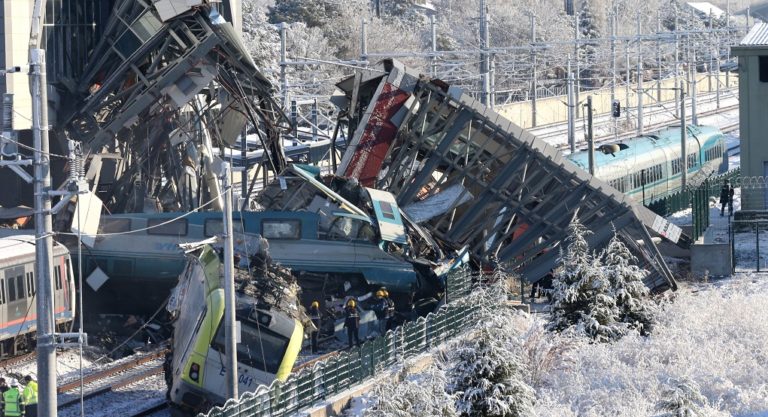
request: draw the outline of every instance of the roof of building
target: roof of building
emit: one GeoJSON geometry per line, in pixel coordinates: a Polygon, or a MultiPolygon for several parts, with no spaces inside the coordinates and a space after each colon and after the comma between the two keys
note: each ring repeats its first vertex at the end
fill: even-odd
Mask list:
{"type": "Polygon", "coordinates": [[[699,12],[708,16],[711,12],[714,18],[720,18],[725,12],[720,8],[713,4],[709,2],[688,2],[687,5],[693,8],[699,12]]]}
{"type": "Polygon", "coordinates": [[[765,45],[768,46],[768,24],[764,23],[756,23],[751,29],[747,35],[740,41],[739,46],[761,46],[765,45]]]}

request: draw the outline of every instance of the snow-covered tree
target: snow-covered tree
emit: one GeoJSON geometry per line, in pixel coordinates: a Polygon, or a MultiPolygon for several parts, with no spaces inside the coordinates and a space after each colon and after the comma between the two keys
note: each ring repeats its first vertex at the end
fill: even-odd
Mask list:
{"type": "Polygon", "coordinates": [[[419,417],[424,416],[459,417],[455,404],[456,395],[448,394],[445,389],[447,382],[445,373],[440,366],[433,365],[416,375],[401,375],[402,382],[378,384],[373,392],[374,404],[365,411],[365,417],[419,417]]]}
{"type": "Polygon", "coordinates": [[[459,344],[453,355],[454,366],[449,372],[450,382],[448,391],[458,396],[455,406],[462,416],[475,417],[514,417],[531,415],[535,401],[534,390],[524,381],[525,371],[519,354],[497,330],[483,327],[473,337],[463,341],[459,344]]]}
{"type": "Polygon", "coordinates": [[[657,410],[663,412],[656,417],[694,417],[703,416],[703,411],[707,405],[707,399],[701,394],[699,385],[695,381],[685,378],[679,381],[675,380],[669,381],[673,386],[662,393],[662,398],[657,405],[657,410]]]}
{"type": "Polygon", "coordinates": [[[648,334],[652,329],[654,323],[653,304],[649,297],[649,290],[642,280],[649,273],[635,264],[636,259],[614,229],[614,236],[601,254],[603,266],[603,274],[609,279],[616,304],[620,311],[619,321],[627,324],[629,328],[638,330],[642,334],[648,334]]]}
{"type": "Polygon", "coordinates": [[[554,274],[552,294],[553,304],[548,330],[561,331],[572,327],[577,331],[586,335],[599,342],[611,341],[621,337],[626,332],[626,326],[619,321],[620,311],[612,292],[610,280],[603,273],[600,263],[600,257],[593,256],[585,237],[591,232],[575,219],[569,226],[565,242],[566,250],[561,252],[559,260],[560,265],[554,274]]]}

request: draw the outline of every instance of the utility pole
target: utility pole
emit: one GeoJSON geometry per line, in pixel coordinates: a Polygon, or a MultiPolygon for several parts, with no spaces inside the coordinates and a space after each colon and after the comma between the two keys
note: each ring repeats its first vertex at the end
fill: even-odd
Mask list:
{"type": "Polygon", "coordinates": [[[287,29],[288,27],[287,23],[283,22],[278,25],[280,36],[280,51],[281,55],[280,66],[280,78],[282,93],[282,108],[286,109],[288,102],[288,89],[286,71],[287,67],[286,46],[287,29]]]}
{"type": "Polygon", "coordinates": [[[626,115],[627,129],[630,125],[630,112],[628,111],[630,107],[630,89],[631,77],[630,54],[629,56],[630,43],[628,39],[625,44],[625,58],[626,78],[625,91],[626,107],[627,111],[625,113],[626,115]]]}
{"type": "Polygon", "coordinates": [[[691,43],[690,34],[687,36],[688,52],[688,69],[687,73],[690,77],[691,101],[691,116],[693,125],[698,125],[697,114],[697,72],[696,53],[694,48],[691,43]]]}
{"type": "Polygon", "coordinates": [[[226,380],[227,398],[239,398],[238,385],[236,318],[235,310],[236,306],[234,283],[233,228],[232,221],[232,188],[230,182],[230,165],[224,161],[221,166],[220,179],[222,183],[222,191],[224,198],[223,217],[224,237],[224,279],[225,301],[225,315],[224,319],[225,329],[226,380]]]}
{"type": "MultiPolygon", "coordinates": [[[[678,28],[679,22],[678,15],[678,11],[675,7],[674,33],[675,38],[674,61],[674,84],[677,85],[678,81],[679,55],[680,40],[679,39],[678,28]]],[[[679,116],[679,111],[678,111],[681,99],[680,99],[677,88],[675,90],[675,116],[679,116]]]]}
{"type": "Polygon", "coordinates": [[[436,79],[437,75],[437,70],[436,57],[437,47],[436,24],[435,13],[430,13],[429,16],[430,22],[431,36],[431,40],[432,56],[430,57],[431,67],[431,77],[436,79]]]}
{"type": "Polygon", "coordinates": [[[481,102],[487,106],[490,106],[490,92],[491,88],[489,55],[488,50],[489,46],[488,13],[487,4],[486,0],[481,0],[480,5],[480,29],[481,51],[481,64],[480,69],[482,81],[482,85],[481,102]]]}
{"type": "Polygon", "coordinates": [[[611,33],[610,45],[611,53],[611,75],[612,79],[611,84],[611,103],[615,102],[616,98],[617,65],[616,56],[616,12],[615,8],[612,8],[610,19],[611,33]]]}
{"type": "Polygon", "coordinates": [[[43,417],[55,417],[57,413],[56,375],[57,373],[55,325],[53,318],[54,307],[53,303],[52,256],[53,250],[51,204],[49,192],[51,187],[49,152],[47,86],[45,50],[41,49],[43,21],[46,0],[36,0],[33,7],[29,44],[30,90],[32,101],[32,123],[34,154],[33,160],[34,170],[34,210],[36,242],[35,247],[35,271],[37,291],[36,298],[37,332],[38,416],[43,417]]]}
{"type": "Polygon", "coordinates": [[[588,147],[588,155],[589,173],[594,176],[595,170],[594,144],[593,127],[593,118],[592,97],[590,94],[587,98],[586,108],[587,106],[587,117],[588,129],[587,133],[588,147]]]}
{"type": "Polygon", "coordinates": [[[576,120],[575,110],[577,103],[574,99],[573,91],[574,77],[573,73],[571,71],[571,61],[570,56],[568,56],[567,63],[567,92],[568,138],[569,147],[571,153],[575,153],[575,118],[576,120]]]}
{"type": "Polygon", "coordinates": [[[361,61],[367,61],[368,56],[367,55],[367,20],[364,18],[362,18],[361,27],[361,41],[360,45],[361,51],[360,57],[361,61]]]}
{"type": "Polygon", "coordinates": [[[684,81],[681,80],[679,89],[680,93],[681,103],[680,111],[681,117],[681,185],[681,190],[685,191],[687,184],[687,134],[685,100],[684,81]]]}
{"type": "Polygon", "coordinates": [[[530,17],[531,23],[531,54],[532,76],[531,85],[532,93],[531,97],[532,113],[532,127],[537,127],[537,59],[535,47],[536,37],[536,21],[535,16],[531,15],[530,17]]]}
{"type": "Polygon", "coordinates": [[[662,81],[662,65],[661,42],[661,20],[660,13],[657,13],[657,20],[656,45],[657,55],[656,59],[657,63],[657,70],[658,76],[656,93],[657,97],[657,104],[660,104],[662,100],[662,91],[661,87],[662,81]]]}
{"type": "MultiPolygon", "coordinates": [[[[579,52],[580,40],[580,27],[579,29],[580,22],[578,13],[574,13],[575,24],[574,43],[575,74],[575,81],[574,85],[575,101],[577,104],[580,100],[580,64],[579,52]]],[[[576,108],[576,117],[579,117],[579,110],[580,109],[576,108]]]]}
{"type": "Polygon", "coordinates": [[[643,97],[644,93],[643,88],[643,76],[642,72],[643,70],[641,46],[641,24],[640,13],[637,14],[637,38],[636,42],[637,54],[637,127],[638,136],[643,135],[644,128],[643,115],[643,97]]]}

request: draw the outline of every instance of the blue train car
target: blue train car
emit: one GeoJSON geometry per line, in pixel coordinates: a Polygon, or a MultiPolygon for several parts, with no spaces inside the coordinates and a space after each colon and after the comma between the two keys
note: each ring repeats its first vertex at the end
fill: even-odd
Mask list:
{"type": "MultiPolygon", "coordinates": [[[[653,134],[633,138],[614,144],[600,146],[595,152],[595,176],[608,183],[616,189],[645,203],[664,197],[680,189],[682,173],[680,126],[666,128],[653,134]]],[[[688,179],[699,173],[707,175],[711,173],[722,173],[728,171],[728,161],[726,144],[722,133],[717,127],[688,125],[687,129],[688,179]]],[[[583,150],[567,156],[569,160],[581,168],[588,171],[588,151],[583,150]]]]}

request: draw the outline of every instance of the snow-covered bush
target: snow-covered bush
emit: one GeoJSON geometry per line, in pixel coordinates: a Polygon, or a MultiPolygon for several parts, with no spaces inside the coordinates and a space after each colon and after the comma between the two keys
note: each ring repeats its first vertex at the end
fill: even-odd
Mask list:
{"type": "Polygon", "coordinates": [[[496,332],[484,326],[472,338],[461,341],[453,355],[454,366],[449,372],[450,380],[449,391],[457,396],[456,407],[462,416],[492,417],[496,416],[513,417],[530,415],[535,401],[534,391],[524,380],[524,366],[519,356],[519,350],[508,343],[508,338],[499,337],[501,332],[496,332]]]}
{"type": "Polygon", "coordinates": [[[374,404],[366,410],[365,417],[419,417],[423,416],[446,417],[459,417],[455,407],[455,395],[446,393],[445,387],[447,381],[445,373],[439,366],[433,365],[418,374],[402,376],[402,382],[396,383],[385,383],[377,385],[373,392],[374,404]]]}
{"type": "Polygon", "coordinates": [[[663,392],[663,396],[656,409],[663,412],[656,417],[697,417],[702,415],[703,409],[707,402],[706,398],[701,394],[699,386],[693,381],[688,379],[684,379],[679,381],[674,380],[670,381],[672,387],[663,392]]]}

